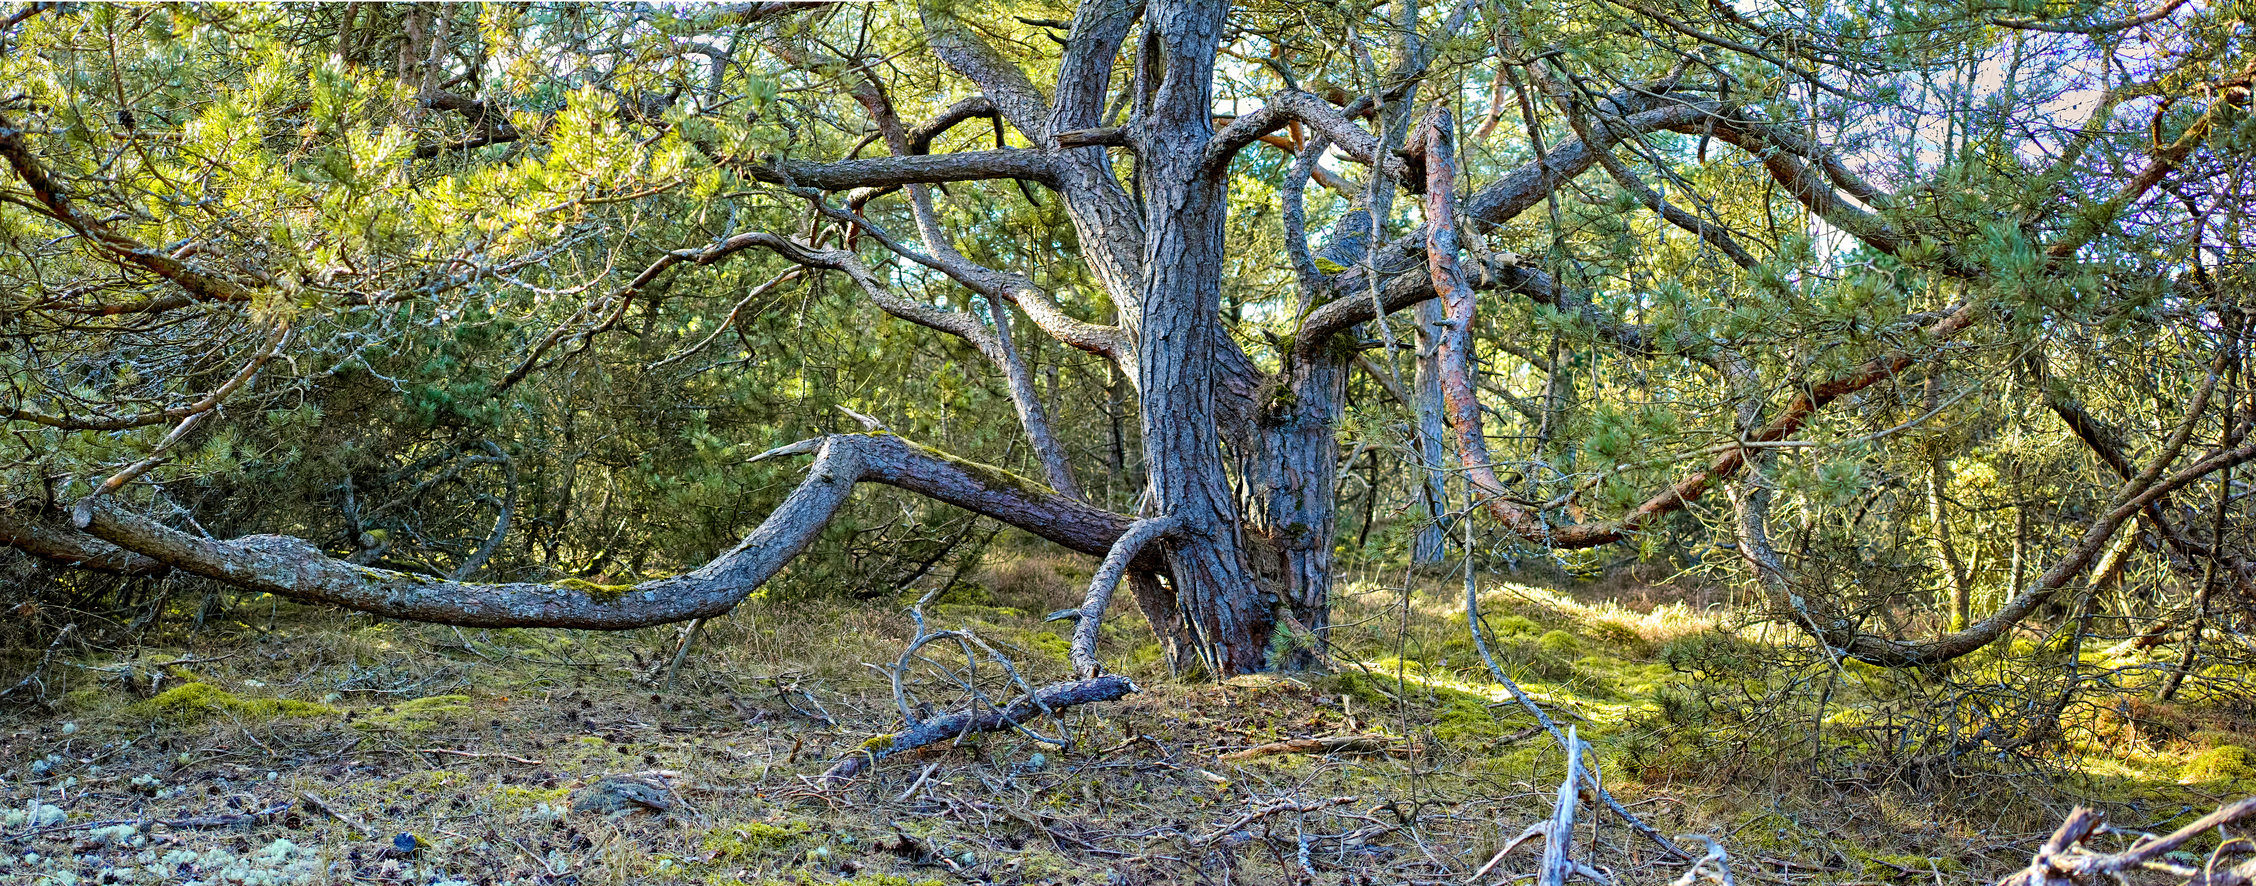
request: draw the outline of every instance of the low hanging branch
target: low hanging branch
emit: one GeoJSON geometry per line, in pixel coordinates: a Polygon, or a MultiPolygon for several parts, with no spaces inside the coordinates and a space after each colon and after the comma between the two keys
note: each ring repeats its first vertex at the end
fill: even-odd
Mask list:
{"type": "MultiPolygon", "coordinates": [[[[390,617],[472,627],[554,627],[628,629],[723,614],[768,580],[813,540],[861,481],[892,485],[991,517],[1072,549],[1093,555],[1107,553],[1132,523],[1129,519],[1062,496],[1036,482],[995,468],[949,457],[888,433],[834,435],[784,449],[817,454],[805,481],[734,549],[694,571],[629,586],[603,586],[584,582],[479,584],[366,567],[330,557],[306,541],[291,536],[257,535],[226,541],[191,536],[132,511],[108,497],[87,498],[72,509],[76,534],[47,522],[0,514],[0,533],[27,550],[144,571],[148,561],[301,602],[334,605],[390,617]]],[[[1138,560],[1139,569],[1157,568],[1154,558],[1138,560]]]]}

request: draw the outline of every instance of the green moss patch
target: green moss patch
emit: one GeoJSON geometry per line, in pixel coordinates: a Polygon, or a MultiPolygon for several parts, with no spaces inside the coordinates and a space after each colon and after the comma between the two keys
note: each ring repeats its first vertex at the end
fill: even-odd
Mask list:
{"type": "Polygon", "coordinates": [[[586,594],[594,601],[608,603],[615,602],[634,588],[633,584],[613,585],[605,585],[574,578],[567,578],[553,582],[556,586],[579,591],[586,594]]]}
{"type": "Polygon", "coordinates": [[[2245,782],[2256,779],[2256,753],[2237,745],[2219,745],[2200,752],[2188,760],[2181,769],[2181,782],[2189,784],[2231,780],[2245,782]]]}
{"type": "Polygon", "coordinates": [[[707,835],[701,847],[716,860],[741,861],[773,858],[795,848],[809,833],[804,824],[794,822],[781,825],[765,822],[754,821],[736,824],[707,835]]]}
{"type": "Polygon", "coordinates": [[[224,716],[248,720],[268,720],[283,717],[306,717],[334,715],[338,711],[325,705],[289,699],[246,697],[237,696],[208,683],[193,682],[178,686],[134,706],[135,713],[178,725],[186,725],[224,716]]]}

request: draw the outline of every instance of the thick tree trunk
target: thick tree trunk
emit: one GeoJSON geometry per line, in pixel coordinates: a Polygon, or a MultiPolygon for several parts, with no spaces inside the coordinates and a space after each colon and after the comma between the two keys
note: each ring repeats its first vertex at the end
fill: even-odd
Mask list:
{"type": "Polygon", "coordinates": [[[1264,669],[1274,612],[1256,586],[1245,558],[1239,518],[1223,456],[1218,397],[1228,380],[1219,354],[1228,343],[1218,315],[1227,192],[1220,177],[1206,172],[1206,148],[1212,139],[1211,96],[1213,61],[1226,6],[1221,0],[1160,0],[1147,7],[1147,21],[1165,58],[1148,58],[1147,76],[1165,70],[1142,126],[1139,165],[1145,200],[1145,244],[1140,308],[1135,317],[1142,429],[1153,506],[1179,523],[1178,533],[1162,546],[1176,595],[1205,663],[1220,677],[1264,669]]]}

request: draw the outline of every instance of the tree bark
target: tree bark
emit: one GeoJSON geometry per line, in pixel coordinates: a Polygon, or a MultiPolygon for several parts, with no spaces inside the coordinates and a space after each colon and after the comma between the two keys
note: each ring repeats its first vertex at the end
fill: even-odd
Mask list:
{"type": "Polygon", "coordinates": [[[1433,568],[1441,565],[1450,540],[1440,518],[1447,510],[1447,473],[1443,470],[1448,454],[1448,430],[1438,356],[1439,339],[1445,328],[1441,305],[1429,300],[1418,304],[1418,355],[1412,387],[1415,435],[1414,450],[1420,463],[1417,472],[1422,479],[1424,521],[1413,541],[1412,562],[1418,567],[1433,568]]]}
{"type": "Polygon", "coordinates": [[[0,543],[63,566],[127,576],[161,576],[171,571],[169,565],[78,531],[64,514],[25,503],[0,506],[0,543]]]}

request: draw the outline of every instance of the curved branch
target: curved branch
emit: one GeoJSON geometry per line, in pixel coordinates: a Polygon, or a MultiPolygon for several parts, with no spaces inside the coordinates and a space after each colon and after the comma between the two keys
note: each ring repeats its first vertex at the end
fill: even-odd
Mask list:
{"type": "Polygon", "coordinates": [[[928,154],[933,141],[957,125],[970,120],[994,116],[997,112],[994,105],[985,95],[974,95],[959,100],[943,110],[932,119],[909,129],[907,133],[910,150],[906,153],[919,155],[928,154]]]}
{"type": "MultiPolygon", "coordinates": [[[[175,568],[304,603],[334,605],[396,618],[475,627],[539,626],[618,630],[724,614],[781,569],[816,537],[860,481],[892,485],[979,513],[1083,553],[1104,554],[1130,525],[1129,519],[1064,497],[1016,474],[946,456],[888,433],[834,435],[823,440],[805,481],[733,550],[690,572],[619,588],[581,582],[476,584],[364,567],[329,557],[305,541],[290,536],[257,535],[226,541],[198,538],[132,512],[108,499],[86,499],[73,508],[72,521],[90,537],[175,568]]],[[[1157,568],[1155,558],[1139,568],[1157,568]]]]}
{"type": "MultiPolygon", "coordinates": [[[[881,230],[857,220],[858,227],[875,235],[882,245],[905,258],[939,270],[966,287],[988,297],[991,307],[1001,302],[1021,305],[1043,330],[1062,342],[1117,360],[1127,353],[1119,329],[1082,322],[1064,312],[1051,297],[1023,275],[995,270],[972,261],[957,250],[939,222],[927,188],[910,184],[907,189],[915,224],[924,247],[923,255],[911,252],[881,230]]],[[[853,90],[896,155],[916,151],[916,145],[903,130],[883,85],[872,74],[853,90]]],[[[988,351],[1018,385],[1025,368],[1015,355],[1003,315],[997,314],[995,341],[988,351]]],[[[1013,394],[1033,436],[1047,435],[1047,420],[1038,402],[1014,387],[1013,394]]],[[[1052,470],[1051,480],[1063,491],[1079,496],[1068,476],[1052,470]]]]}
{"type": "Polygon", "coordinates": [[[1080,609],[1069,652],[1069,658],[1077,675],[1085,679],[1098,676],[1102,669],[1094,654],[1101,620],[1114,592],[1130,565],[1146,546],[1176,531],[1180,524],[1173,516],[1139,519],[1124,532],[1107,553],[1093,577],[1080,609]]]}

